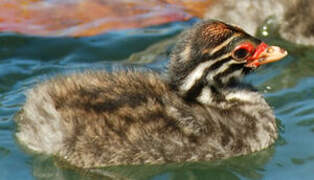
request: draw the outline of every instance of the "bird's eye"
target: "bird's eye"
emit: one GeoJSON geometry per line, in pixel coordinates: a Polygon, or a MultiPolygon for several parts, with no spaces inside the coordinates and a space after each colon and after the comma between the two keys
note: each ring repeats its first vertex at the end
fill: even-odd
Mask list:
{"type": "Polygon", "coordinates": [[[233,57],[238,60],[238,59],[241,60],[247,57],[249,53],[247,49],[243,48],[239,49],[238,49],[233,52],[233,57]]]}
{"type": "Polygon", "coordinates": [[[239,45],[234,49],[232,53],[232,57],[236,60],[240,61],[244,60],[250,56],[253,53],[254,49],[254,45],[249,42],[245,42],[239,45]]]}

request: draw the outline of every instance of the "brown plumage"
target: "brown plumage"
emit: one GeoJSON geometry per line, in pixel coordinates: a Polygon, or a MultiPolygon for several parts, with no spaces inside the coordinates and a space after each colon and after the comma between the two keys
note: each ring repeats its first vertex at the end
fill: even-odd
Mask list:
{"type": "Polygon", "coordinates": [[[261,64],[274,61],[286,55],[284,51],[272,46],[268,47],[259,54],[261,41],[250,36],[238,28],[216,21],[207,21],[197,25],[183,34],[181,39],[172,54],[171,61],[169,67],[168,77],[162,77],[158,74],[151,72],[138,72],[130,71],[109,73],[100,71],[80,73],[55,78],[39,84],[28,92],[26,102],[16,119],[18,125],[17,140],[35,152],[50,154],[57,156],[75,166],[85,168],[129,164],[140,164],[144,163],[155,164],[174,162],[209,160],[246,154],[266,148],[274,142],[277,137],[275,119],[271,109],[260,94],[248,86],[241,84],[238,79],[261,64]],[[271,51],[271,55],[265,54],[264,51],[271,51]],[[275,57],[276,53],[281,53],[279,58],[275,57]]]}

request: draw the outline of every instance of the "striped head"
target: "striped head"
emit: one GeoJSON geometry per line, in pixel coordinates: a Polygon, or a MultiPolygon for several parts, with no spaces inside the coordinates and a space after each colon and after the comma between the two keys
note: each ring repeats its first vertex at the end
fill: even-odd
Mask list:
{"type": "Polygon", "coordinates": [[[189,98],[197,97],[200,94],[204,87],[208,87],[217,89],[227,87],[234,82],[238,81],[244,75],[255,69],[261,65],[279,60],[287,55],[287,51],[275,46],[269,46],[258,39],[251,36],[238,27],[232,26],[219,21],[210,20],[196,25],[192,28],[181,35],[178,43],[172,53],[169,68],[169,73],[171,81],[171,85],[183,95],[189,98]]]}

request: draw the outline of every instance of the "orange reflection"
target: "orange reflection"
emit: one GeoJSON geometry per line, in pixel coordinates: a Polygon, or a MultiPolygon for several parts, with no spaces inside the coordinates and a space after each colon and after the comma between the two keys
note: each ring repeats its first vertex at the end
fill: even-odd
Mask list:
{"type": "Polygon", "coordinates": [[[10,31],[27,34],[47,36],[88,36],[106,32],[110,30],[119,29],[142,27],[176,21],[186,20],[194,16],[202,17],[205,11],[211,3],[211,0],[122,0],[37,0],[0,0],[0,31],[10,31]]]}

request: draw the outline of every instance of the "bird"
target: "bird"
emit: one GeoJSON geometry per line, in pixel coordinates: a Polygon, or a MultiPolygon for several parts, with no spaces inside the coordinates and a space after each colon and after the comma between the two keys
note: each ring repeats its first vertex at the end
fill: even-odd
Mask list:
{"type": "Polygon", "coordinates": [[[171,54],[167,70],[163,73],[158,73],[151,71],[143,71],[129,70],[109,72],[103,71],[91,71],[78,72],[67,75],[60,75],[37,84],[27,92],[25,103],[15,117],[17,128],[15,135],[18,142],[30,152],[50,155],[75,167],[86,169],[90,168],[125,165],[178,163],[184,162],[209,161],[243,155],[262,150],[272,145],[278,137],[277,127],[273,111],[262,96],[253,86],[241,81],[243,77],[262,65],[280,60],[287,55],[287,51],[277,46],[271,46],[248,34],[239,27],[216,20],[206,20],[195,25],[181,34],[178,41],[171,54]]]}

